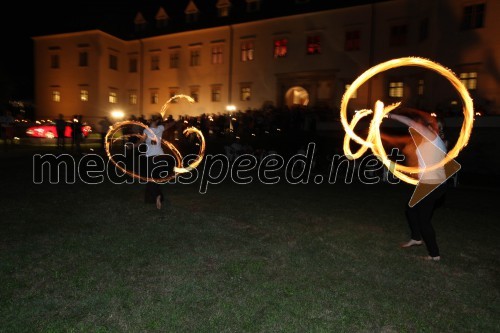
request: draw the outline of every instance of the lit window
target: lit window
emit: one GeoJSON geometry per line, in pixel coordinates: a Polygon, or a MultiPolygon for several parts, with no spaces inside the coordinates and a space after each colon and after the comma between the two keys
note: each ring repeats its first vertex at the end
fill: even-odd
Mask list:
{"type": "Polygon", "coordinates": [[[152,55],[151,58],[151,70],[159,70],[160,68],[160,56],[158,55],[152,55]]]}
{"type": "Polygon", "coordinates": [[[465,87],[469,90],[476,90],[477,86],[477,79],[478,77],[477,72],[464,72],[459,74],[459,76],[460,80],[465,87]]]}
{"type": "Polygon", "coordinates": [[[402,46],[406,45],[407,41],[407,34],[408,28],[407,30],[407,25],[395,25],[397,26],[392,26],[390,30],[390,46],[402,46]]]}
{"type": "Polygon", "coordinates": [[[345,51],[355,51],[360,50],[360,32],[359,30],[356,30],[352,31],[346,31],[345,36],[345,51]]]}
{"type": "Polygon", "coordinates": [[[60,91],[52,91],[52,100],[55,102],[60,102],[61,100],[61,95],[60,91]]]}
{"type": "Polygon", "coordinates": [[[193,49],[195,50],[191,50],[190,55],[190,66],[199,66],[200,64],[200,49],[193,49]]]}
{"type": "Polygon", "coordinates": [[[212,64],[222,64],[223,56],[223,50],[222,46],[213,46],[212,49],[212,64]]]}
{"type": "Polygon", "coordinates": [[[287,54],[287,48],[288,40],[285,38],[281,39],[279,39],[274,41],[274,58],[276,58],[285,57],[287,54]]]}
{"type": "Polygon", "coordinates": [[[174,52],[170,53],[170,68],[179,68],[179,53],[177,52],[174,52]]]}
{"type": "Polygon", "coordinates": [[[463,30],[467,30],[471,29],[482,28],[484,25],[485,3],[476,4],[470,5],[464,7],[463,12],[462,24],[461,26],[463,30]]]}
{"type": "Polygon", "coordinates": [[[83,90],[80,90],[80,100],[86,102],[89,100],[89,91],[85,89],[81,89],[83,90]]]}
{"type": "Polygon", "coordinates": [[[115,70],[119,69],[118,68],[118,57],[115,55],[110,54],[109,57],[109,68],[115,70]]]}
{"type": "Polygon", "coordinates": [[[79,66],[82,67],[87,67],[88,65],[88,52],[84,51],[83,52],[79,52],[79,66]]]}
{"type": "Polygon", "coordinates": [[[419,81],[418,79],[417,86],[417,93],[419,96],[423,96],[424,94],[424,81],[425,80],[421,79],[419,81]]]}
{"type": "Polygon", "coordinates": [[[154,90],[155,91],[151,91],[150,98],[151,105],[152,104],[158,104],[159,100],[159,95],[158,91],[154,90]]]}
{"type": "Polygon", "coordinates": [[[212,102],[220,102],[221,100],[221,86],[219,85],[213,85],[211,91],[211,98],[212,102]]]}
{"type": "Polygon", "coordinates": [[[109,93],[109,98],[108,96],[109,103],[115,104],[118,103],[118,97],[117,92],[111,91],[109,93]]]}
{"type": "Polygon", "coordinates": [[[320,54],[321,52],[320,36],[316,36],[308,36],[307,39],[307,54],[309,55],[316,54],[320,54]]]}
{"type": "MultiPolygon", "coordinates": [[[[357,90],[355,90],[351,95],[351,99],[357,98],[357,90]]],[[[345,84],[345,91],[346,91],[350,88],[351,84],[345,84]]]]}
{"type": "Polygon", "coordinates": [[[60,67],[60,56],[57,54],[52,54],[50,58],[50,66],[55,69],[60,67]]]}
{"type": "Polygon", "coordinates": [[[196,103],[199,102],[199,87],[197,86],[193,86],[191,87],[190,88],[190,95],[196,103]]]}
{"type": "Polygon", "coordinates": [[[241,61],[245,62],[254,60],[254,43],[253,41],[249,41],[247,42],[243,42],[241,45],[241,61]]]}
{"type": "Polygon", "coordinates": [[[134,92],[130,92],[129,95],[129,104],[132,105],[136,105],[137,103],[137,94],[134,92]]]}
{"type": "Polygon", "coordinates": [[[398,98],[403,97],[403,83],[404,82],[400,81],[389,82],[389,96],[391,97],[398,98]]]}
{"type": "Polygon", "coordinates": [[[249,101],[251,98],[251,89],[250,85],[242,85],[240,88],[240,100],[243,101],[249,101]]]}

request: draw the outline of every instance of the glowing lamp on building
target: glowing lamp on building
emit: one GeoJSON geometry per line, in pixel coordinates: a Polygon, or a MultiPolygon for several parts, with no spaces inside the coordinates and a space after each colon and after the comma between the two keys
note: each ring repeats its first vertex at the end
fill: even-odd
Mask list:
{"type": "Polygon", "coordinates": [[[120,110],[115,110],[111,111],[111,116],[113,119],[120,120],[124,118],[124,112],[120,110]]]}

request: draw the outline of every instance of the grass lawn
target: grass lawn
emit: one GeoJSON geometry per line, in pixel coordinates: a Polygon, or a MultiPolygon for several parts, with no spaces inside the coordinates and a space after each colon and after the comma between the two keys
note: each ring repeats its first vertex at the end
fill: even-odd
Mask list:
{"type": "Polygon", "coordinates": [[[262,184],[236,185],[229,182],[210,186],[204,195],[198,193],[198,185],[164,185],[163,189],[168,201],[161,211],[143,203],[143,185],[83,184],[63,185],[33,184],[31,158],[27,153],[0,159],[2,197],[0,203],[0,331],[5,332],[500,332],[499,234],[498,213],[499,188],[464,185],[449,189],[445,204],[436,211],[434,221],[442,256],[441,262],[427,262],[418,258],[426,254],[424,247],[401,250],[397,244],[409,238],[404,209],[413,188],[406,184],[393,185],[331,184],[313,185],[262,184]]]}

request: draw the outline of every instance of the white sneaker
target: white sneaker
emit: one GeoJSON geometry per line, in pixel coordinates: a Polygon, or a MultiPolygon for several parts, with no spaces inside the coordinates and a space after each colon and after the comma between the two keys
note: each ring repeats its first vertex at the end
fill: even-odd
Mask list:
{"type": "Polygon", "coordinates": [[[423,244],[423,241],[421,240],[417,240],[411,239],[411,240],[405,243],[401,244],[401,247],[404,248],[408,248],[414,246],[419,246],[423,244]]]}
{"type": "Polygon", "coordinates": [[[161,200],[161,196],[159,196],[161,195],[157,196],[156,201],[156,205],[157,209],[161,209],[162,204],[161,200]]]}
{"type": "Polygon", "coordinates": [[[440,256],[431,257],[433,256],[431,256],[427,256],[423,258],[424,260],[431,261],[440,261],[440,256]]]}

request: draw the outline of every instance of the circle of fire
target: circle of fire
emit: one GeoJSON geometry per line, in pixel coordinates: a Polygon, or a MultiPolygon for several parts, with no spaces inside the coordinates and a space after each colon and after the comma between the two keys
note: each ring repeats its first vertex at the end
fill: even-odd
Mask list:
{"type": "Polygon", "coordinates": [[[467,145],[472,129],[474,117],[473,103],[467,89],[450,69],[448,69],[437,63],[427,59],[416,57],[405,57],[387,61],[370,68],[357,78],[346,91],[342,99],[340,112],[341,122],[346,133],[343,146],[345,155],[350,159],[355,159],[360,157],[370,148],[374,154],[395,176],[404,181],[414,185],[418,184],[418,180],[408,175],[424,172],[424,169],[417,167],[410,167],[399,164],[389,159],[383,147],[380,132],[380,126],[385,116],[401,104],[400,102],[384,107],[384,104],[380,101],[375,102],[375,111],[364,109],[356,112],[350,123],[347,120],[347,106],[352,94],[364,83],[375,75],[386,70],[404,66],[414,66],[423,67],[434,71],[445,77],[453,86],[462,98],[464,119],[459,137],[455,145],[440,162],[430,166],[426,166],[425,170],[429,171],[442,167],[450,161],[458,156],[461,149],[467,145]],[[366,139],[360,138],[354,131],[356,124],[364,117],[373,113],[373,117],[371,121],[366,139]],[[350,148],[350,139],[362,146],[354,154],[350,148]]]}
{"type": "MultiPolygon", "coordinates": [[[[151,129],[146,125],[141,122],[135,121],[123,121],[114,124],[108,131],[105,137],[105,148],[107,155],[110,160],[118,169],[132,177],[145,181],[150,182],[165,183],[177,176],[178,174],[188,172],[197,167],[202,161],[205,151],[205,139],[201,131],[194,127],[186,128],[183,132],[184,135],[195,134],[200,142],[200,147],[196,158],[186,167],[183,166],[183,157],[176,147],[169,141],[161,139],[161,144],[167,147],[171,150],[176,161],[176,165],[174,168],[174,173],[161,178],[145,177],[138,174],[127,169],[114,160],[110,151],[112,144],[117,141],[127,140],[132,137],[142,138],[141,134],[120,135],[115,137],[115,134],[119,132],[123,127],[132,125],[142,127],[146,131],[151,134],[151,138],[155,136],[151,129]]],[[[190,96],[184,95],[175,95],[168,100],[163,106],[160,112],[163,118],[167,109],[169,104],[174,100],[181,98],[185,98],[191,103],[195,102],[190,96]]]]}

